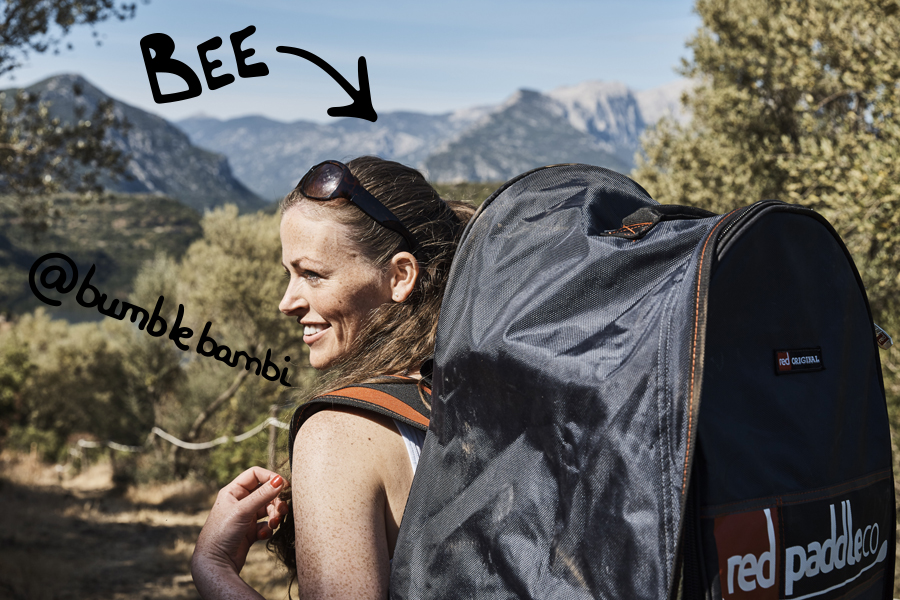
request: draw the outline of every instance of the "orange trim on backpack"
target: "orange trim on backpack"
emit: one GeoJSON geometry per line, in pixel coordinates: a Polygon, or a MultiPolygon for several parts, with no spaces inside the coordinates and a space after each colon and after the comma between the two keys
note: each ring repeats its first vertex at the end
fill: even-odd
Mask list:
{"type": "Polygon", "coordinates": [[[318,398],[323,398],[331,396],[339,396],[364,401],[379,406],[419,424],[428,427],[429,423],[428,419],[406,404],[393,396],[384,392],[364,387],[349,387],[323,394],[318,398]]]}
{"type": "Polygon", "coordinates": [[[700,317],[701,299],[700,295],[703,276],[704,261],[707,257],[706,252],[707,245],[714,237],[716,230],[733,214],[737,213],[740,209],[735,209],[720,219],[707,235],[701,251],[697,271],[698,275],[695,296],[695,307],[693,335],[691,349],[692,356],[689,385],[687,433],[682,483],[682,497],[685,497],[691,460],[694,404],[694,394],[697,359],[697,346],[700,327],[700,317]]]}

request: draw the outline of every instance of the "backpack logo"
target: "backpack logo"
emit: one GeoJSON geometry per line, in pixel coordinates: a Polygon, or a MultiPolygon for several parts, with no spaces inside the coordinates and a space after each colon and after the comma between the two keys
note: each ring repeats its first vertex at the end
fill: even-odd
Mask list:
{"type": "Polygon", "coordinates": [[[764,510],[723,516],[715,518],[714,533],[718,552],[720,583],[723,599],[744,598],[758,600],[778,600],[777,574],[780,570],[780,555],[779,540],[776,535],[775,524],[778,519],[778,508],[772,507],[764,510]]]}
{"type": "Polygon", "coordinates": [[[830,505],[830,536],[820,541],[812,541],[807,546],[799,545],[788,547],[785,554],[785,597],[793,596],[795,584],[805,578],[840,571],[852,566],[865,563],[854,576],[847,572],[847,578],[837,587],[842,587],[885,559],[887,555],[887,542],[877,522],[861,525],[854,532],[851,502],[847,500],[840,503],[841,520],[836,522],[836,512],[834,503],[830,505]]]}
{"type": "Polygon", "coordinates": [[[870,575],[870,570],[887,558],[889,535],[880,527],[874,512],[863,510],[854,523],[853,507],[849,498],[837,502],[833,499],[788,507],[771,507],[763,510],[715,517],[714,532],[719,562],[719,580],[723,599],[767,600],[779,598],[780,589],[785,599],[818,597],[825,600],[847,592],[846,587],[870,575]]]}
{"type": "Polygon", "coordinates": [[[819,371],[824,369],[821,348],[806,348],[808,349],[776,350],[775,355],[775,370],[776,374],[783,374],[819,371]]]}

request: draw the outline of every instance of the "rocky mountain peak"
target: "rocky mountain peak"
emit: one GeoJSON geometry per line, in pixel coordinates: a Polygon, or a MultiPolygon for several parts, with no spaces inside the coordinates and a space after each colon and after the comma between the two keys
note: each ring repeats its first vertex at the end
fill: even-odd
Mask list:
{"type": "Polygon", "coordinates": [[[203,210],[229,202],[237,204],[241,209],[255,209],[264,205],[263,201],[233,176],[226,156],[195,147],[185,133],[162,118],[112,98],[79,74],[62,74],[43,80],[24,89],[48,103],[51,115],[67,122],[74,118],[76,106],[82,106],[87,117],[102,100],[112,100],[114,113],[118,119],[128,121],[129,129],[109,131],[109,141],[130,156],[126,172],[131,177],[118,180],[104,180],[104,185],[114,192],[147,193],[172,197],[196,209],[203,210]],[[75,93],[76,86],[81,93],[75,93]]]}
{"type": "Polygon", "coordinates": [[[553,99],[563,107],[567,119],[574,128],[593,137],[597,142],[611,151],[617,149],[628,149],[632,154],[637,147],[639,136],[646,125],[633,92],[625,84],[615,81],[589,81],[577,85],[558,88],[547,93],[548,97],[553,99]]]}

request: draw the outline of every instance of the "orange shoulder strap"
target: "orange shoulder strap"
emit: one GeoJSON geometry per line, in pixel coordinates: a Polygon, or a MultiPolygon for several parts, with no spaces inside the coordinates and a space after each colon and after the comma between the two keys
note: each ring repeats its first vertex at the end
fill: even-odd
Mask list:
{"type": "MultiPolygon", "coordinates": [[[[384,415],[426,432],[430,419],[430,407],[423,402],[419,392],[418,380],[402,377],[393,377],[396,381],[360,384],[325,393],[310,400],[297,408],[291,420],[289,442],[289,455],[292,463],[293,443],[299,429],[308,418],[320,410],[335,406],[351,406],[384,415]]],[[[431,390],[425,386],[426,397],[430,397],[431,390]]]]}

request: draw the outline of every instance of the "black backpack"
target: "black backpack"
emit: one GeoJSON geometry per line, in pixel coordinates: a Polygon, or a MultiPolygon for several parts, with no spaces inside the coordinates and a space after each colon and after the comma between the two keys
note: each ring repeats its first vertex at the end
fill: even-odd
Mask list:
{"type": "Polygon", "coordinates": [[[659,205],[635,182],[610,170],[582,165],[560,165],[531,171],[508,182],[489,198],[464,233],[441,309],[434,368],[432,419],[395,550],[390,587],[392,600],[611,598],[891,598],[894,571],[895,510],[888,417],[872,318],[858,273],[834,229],[817,213],[799,206],[766,200],[721,216],[688,207],[659,205]]]}

